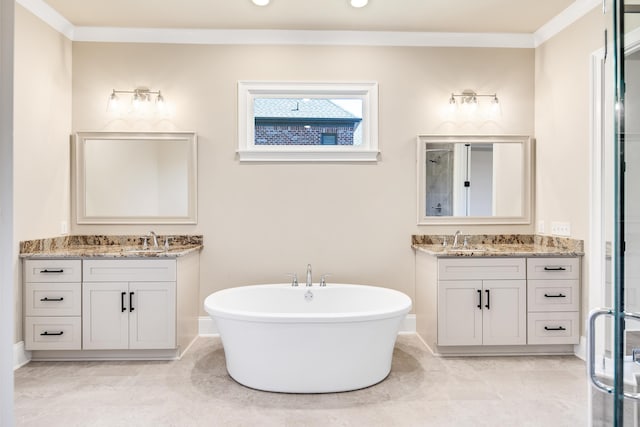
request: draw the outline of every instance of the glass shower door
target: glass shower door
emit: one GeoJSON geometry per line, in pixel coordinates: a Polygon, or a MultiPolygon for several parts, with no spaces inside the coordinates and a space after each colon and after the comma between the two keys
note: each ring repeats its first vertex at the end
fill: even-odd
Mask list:
{"type": "Polygon", "coordinates": [[[590,316],[588,336],[589,371],[593,384],[591,394],[591,425],[596,426],[638,426],[640,417],[639,403],[640,366],[633,359],[640,359],[640,29],[640,5],[620,0],[614,0],[612,11],[614,25],[613,34],[613,51],[609,60],[602,67],[604,86],[602,136],[603,143],[602,158],[602,231],[604,243],[600,249],[600,261],[604,266],[605,304],[608,308],[593,310],[590,316]],[[600,339],[594,331],[604,329],[604,333],[600,339]],[[599,318],[605,318],[600,324],[596,327],[599,318]]]}

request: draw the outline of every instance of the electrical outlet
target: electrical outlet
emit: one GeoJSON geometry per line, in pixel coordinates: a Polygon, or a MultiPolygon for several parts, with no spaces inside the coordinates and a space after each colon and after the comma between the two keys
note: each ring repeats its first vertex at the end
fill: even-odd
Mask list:
{"type": "Polygon", "coordinates": [[[551,222],[551,233],[552,235],[561,236],[570,236],[571,234],[571,227],[569,222],[551,222]]]}
{"type": "Polygon", "coordinates": [[[544,220],[540,220],[538,221],[537,232],[539,234],[544,234],[545,230],[545,222],[544,220]]]}
{"type": "Polygon", "coordinates": [[[68,234],[68,225],[67,221],[61,221],[60,224],[60,233],[61,235],[65,235],[68,234]]]}

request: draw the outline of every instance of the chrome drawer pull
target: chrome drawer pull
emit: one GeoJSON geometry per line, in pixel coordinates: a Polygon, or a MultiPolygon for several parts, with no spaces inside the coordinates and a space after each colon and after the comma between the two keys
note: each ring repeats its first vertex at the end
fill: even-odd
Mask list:
{"type": "Polygon", "coordinates": [[[49,273],[63,273],[64,271],[64,269],[60,269],[54,270],[45,269],[40,271],[40,273],[46,274],[49,273]]]}
{"type": "Polygon", "coordinates": [[[544,269],[546,271],[566,271],[566,268],[564,267],[549,267],[545,266],[544,269]]]}
{"type": "Polygon", "coordinates": [[[39,335],[44,336],[59,336],[63,335],[64,332],[63,331],[55,332],[50,332],[46,331],[42,333],[39,335]]]}
{"type": "Polygon", "coordinates": [[[547,331],[564,331],[567,329],[561,326],[555,328],[551,328],[546,326],[543,328],[547,331]]]}
{"type": "Polygon", "coordinates": [[[566,298],[566,295],[560,293],[556,295],[552,295],[544,293],[546,294],[543,295],[547,298],[566,298]]]}
{"type": "Polygon", "coordinates": [[[51,298],[45,297],[41,299],[40,300],[40,301],[51,302],[59,302],[64,300],[64,298],[63,297],[57,298],[51,298]]]}

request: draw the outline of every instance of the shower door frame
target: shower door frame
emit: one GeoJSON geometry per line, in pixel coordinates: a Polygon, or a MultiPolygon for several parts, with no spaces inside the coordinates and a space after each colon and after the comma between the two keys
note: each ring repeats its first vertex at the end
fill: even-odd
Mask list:
{"type": "MultiPolygon", "coordinates": [[[[615,130],[624,131],[624,114],[616,119],[617,112],[613,111],[613,120],[610,127],[605,127],[605,109],[614,107],[605,103],[605,95],[612,82],[609,78],[605,78],[605,60],[613,61],[613,76],[616,80],[613,97],[624,108],[624,94],[617,91],[624,81],[624,57],[640,50],[640,28],[624,35],[624,24],[617,23],[623,35],[614,38],[613,49],[608,46],[593,53],[591,60],[590,134],[591,138],[590,161],[590,255],[589,266],[590,290],[589,295],[590,307],[609,306],[614,308],[594,310],[592,316],[610,315],[614,324],[614,342],[612,350],[612,357],[620,361],[614,364],[613,388],[600,383],[599,389],[608,388],[607,392],[612,395],[614,427],[624,425],[622,406],[624,389],[623,375],[624,341],[625,318],[638,318],[638,313],[624,313],[624,300],[620,291],[624,291],[624,254],[620,255],[622,250],[622,244],[615,238],[621,235],[624,242],[624,198],[618,202],[618,197],[614,193],[617,209],[612,219],[614,228],[612,246],[613,254],[612,265],[613,269],[612,284],[613,304],[607,304],[606,297],[607,289],[604,285],[606,276],[605,244],[606,240],[605,229],[604,192],[610,190],[605,187],[605,149],[614,149],[612,170],[615,193],[624,193],[624,173],[618,172],[624,161],[624,135],[619,137],[620,132],[616,132],[609,145],[606,140],[615,130]],[[614,58],[607,58],[608,51],[613,52],[614,58]]],[[[598,350],[587,349],[587,353],[603,355],[606,346],[605,341],[612,338],[605,335],[605,339],[589,343],[598,350]]],[[[618,13],[614,13],[614,21],[624,20],[624,1],[620,0],[616,3],[618,13]]],[[[590,393],[589,404],[589,420],[591,425],[593,411],[590,393]]],[[[592,330],[596,321],[589,321],[592,330]]],[[[590,391],[595,387],[590,383],[590,391]]]]}

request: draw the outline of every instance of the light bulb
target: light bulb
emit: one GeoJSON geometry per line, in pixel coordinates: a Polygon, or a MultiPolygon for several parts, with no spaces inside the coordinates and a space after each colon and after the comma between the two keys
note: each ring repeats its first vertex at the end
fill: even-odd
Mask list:
{"type": "Polygon", "coordinates": [[[142,104],[143,100],[142,96],[136,91],[133,96],[132,101],[132,106],[134,111],[138,111],[142,108],[142,104]]]}
{"type": "Polygon", "coordinates": [[[164,112],[166,105],[164,98],[161,94],[159,90],[158,93],[156,100],[156,110],[161,113],[162,112],[164,112]]]}
{"type": "Polygon", "coordinates": [[[110,95],[108,100],[107,111],[110,112],[118,112],[119,110],[119,99],[114,90],[111,95],[110,95]]]}
{"type": "Polygon", "coordinates": [[[270,0],[252,0],[253,3],[258,6],[265,6],[269,4],[270,0]]]}
{"type": "Polygon", "coordinates": [[[449,100],[449,111],[451,112],[455,112],[457,108],[457,103],[453,95],[453,93],[451,97],[449,100]]]}

